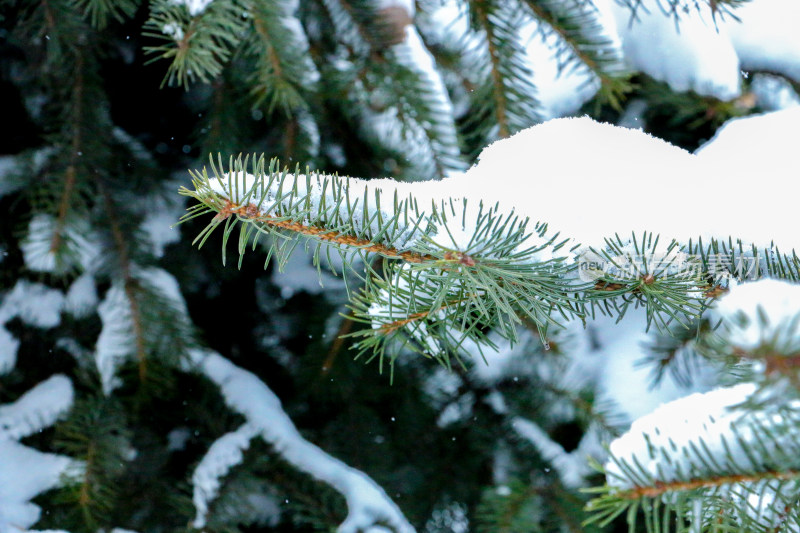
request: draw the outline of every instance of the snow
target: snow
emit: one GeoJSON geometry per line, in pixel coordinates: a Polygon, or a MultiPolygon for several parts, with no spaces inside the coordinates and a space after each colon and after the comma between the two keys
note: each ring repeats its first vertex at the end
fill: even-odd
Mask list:
{"type": "Polygon", "coordinates": [[[73,402],[73,390],[71,381],[63,375],[55,375],[41,382],[21,396],[12,404],[0,405],[0,441],[17,440],[37,432],[51,425],[70,408],[73,402]]]}
{"type": "Polygon", "coordinates": [[[130,303],[121,284],[116,281],[111,287],[98,307],[98,311],[102,324],[102,328],[96,343],[94,358],[97,369],[100,376],[104,394],[108,395],[122,383],[116,376],[116,370],[131,353],[134,340],[130,303]]]}
{"type": "Polygon", "coordinates": [[[406,520],[399,509],[376,483],[363,473],[330,456],[302,437],[281,407],[280,401],[268,387],[252,373],[238,367],[218,354],[210,351],[195,350],[191,354],[192,362],[215,383],[219,386],[227,404],[233,409],[244,415],[248,422],[285,460],[299,469],[329,484],[344,496],[348,505],[348,516],[338,529],[338,533],[352,533],[369,528],[379,522],[387,524],[399,533],[413,533],[414,529],[406,520]]]}
{"type": "Polygon", "coordinates": [[[20,244],[27,269],[35,271],[54,273],[63,273],[75,267],[79,267],[85,270],[90,269],[100,253],[100,248],[95,237],[86,220],[74,218],[67,221],[61,228],[62,241],[64,249],[56,256],[51,249],[53,236],[57,228],[56,220],[52,216],[45,214],[35,214],[29,224],[27,234],[20,244]]]}
{"type": "Polygon", "coordinates": [[[586,433],[578,447],[568,453],[564,450],[562,446],[551,439],[546,432],[535,423],[522,417],[514,417],[511,421],[511,425],[518,434],[532,443],[543,459],[547,460],[555,469],[565,487],[576,488],[585,485],[585,477],[593,472],[587,460],[586,451],[582,445],[584,441],[589,442],[590,432],[586,433]]]}
{"type": "Polygon", "coordinates": [[[695,453],[691,450],[706,449],[712,457],[726,457],[726,441],[732,457],[743,466],[750,462],[741,450],[742,442],[730,437],[734,434],[734,424],[744,416],[744,411],[731,409],[746,400],[757,389],[754,384],[744,383],[733,387],[717,389],[706,393],[695,393],[663,405],[648,415],[634,421],[628,432],[611,442],[609,449],[612,458],[605,466],[608,484],[621,489],[628,489],[639,485],[645,479],[666,482],[690,479],[695,471],[705,471],[702,465],[692,461],[695,453]],[[645,471],[648,477],[632,479],[624,465],[645,471]],[[705,445],[698,448],[701,439],[705,445]]]}
{"type": "Polygon", "coordinates": [[[68,457],[39,452],[15,441],[50,426],[70,409],[73,401],[73,389],[69,379],[61,375],[55,375],[37,385],[12,403],[0,406],[0,532],[15,531],[32,526],[40,517],[40,508],[29,501],[40,493],[62,484],[68,475],[80,469],[80,465],[68,457]]]}
{"type": "Polygon", "coordinates": [[[59,291],[37,283],[33,283],[23,279],[18,281],[10,292],[6,294],[0,307],[0,323],[5,323],[15,317],[19,317],[25,323],[32,326],[42,328],[52,328],[60,324],[60,315],[64,302],[64,295],[59,291]]]}
{"type": "Polygon", "coordinates": [[[205,12],[208,7],[214,0],[171,0],[173,4],[177,5],[181,5],[185,6],[191,16],[194,17],[200,15],[205,12]]]}
{"type": "Polygon", "coordinates": [[[742,68],[749,70],[759,70],[782,74],[800,82],[800,33],[797,29],[800,18],[800,4],[794,0],[760,0],[744,3],[732,12],[740,22],[726,16],[723,25],[739,57],[742,68]]]}
{"type": "Polygon", "coordinates": [[[6,374],[15,368],[17,352],[21,342],[11,335],[4,327],[0,327],[0,375],[6,374]]]}
{"type": "MultiPolygon", "coordinates": [[[[771,457],[793,453],[797,446],[798,433],[796,425],[797,399],[764,412],[749,410],[739,406],[755,393],[757,386],[751,383],[743,383],[735,386],[691,395],[661,406],[652,413],[635,421],[628,432],[613,441],[609,447],[612,458],[605,464],[607,484],[623,491],[640,487],[659,487],[666,490],[665,484],[722,476],[763,472],[780,468],[771,457]]],[[[776,526],[783,521],[783,510],[794,504],[797,490],[775,479],[729,482],[713,490],[722,498],[732,500],[735,505],[767,528],[776,526]]],[[[695,506],[701,507],[700,499],[695,497],[695,506]]],[[[672,496],[666,493],[663,497],[667,502],[672,496]]]]}
{"type": "Polygon", "coordinates": [[[480,154],[479,161],[452,190],[458,190],[468,196],[482,195],[485,202],[499,201],[505,211],[513,208],[537,221],[547,222],[551,230],[573,239],[573,243],[603,249],[605,237],[650,231],[660,235],[665,244],[673,238],[682,243],[698,239],[738,237],[763,249],[773,242],[782,250],[800,249],[798,234],[793,229],[793,195],[775,195],[772,191],[783,189],[797,167],[793,160],[792,140],[800,134],[800,110],[789,109],[743,120],[740,127],[728,126],[696,156],[642,132],[596,122],[588,118],[557,119],[535,126],[489,146],[480,154]],[[714,191],[714,205],[724,205],[725,209],[708,210],[686,209],[686,191],[699,188],[714,191]],[[598,194],[607,195],[612,202],[597,202],[598,194]],[[753,187],[754,176],[758,176],[759,186],[753,187]],[[535,169],[534,175],[518,169],[535,169]],[[578,146],[582,157],[573,157],[578,146]],[[764,172],[765,161],[769,161],[769,172],[764,172]]]}
{"type": "Polygon", "coordinates": [[[193,492],[193,500],[196,510],[196,517],[192,523],[193,528],[201,529],[205,527],[210,503],[218,494],[221,483],[220,479],[228,474],[231,468],[241,463],[244,457],[243,453],[249,448],[250,440],[258,434],[258,429],[248,424],[244,424],[236,430],[225,434],[219,438],[212,444],[195,469],[192,476],[193,492]]]}
{"type": "Polygon", "coordinates": [[[64,304],[64,295],[59,291],[37,283],[33,283],[23,279],[18,281],[11,290],[4,295],[0,307],[0,375],[10,372],[16,364],[16,357],[20,342],[12,336],[4,326],[9,321],[17,317],[28,325],[40,328],[52,328],[60,324],[60,314],[64,304]]]}
{"type": "Polygon", "coordinates": [[[611,0],[606,0],[621,40],[626,60],[632,69],[644,72],[658,80],[665,81],[676,91],[692,90],[700,94],[727,100],[737,97],[740,91],[740,64],[735,48],[723,28],[717,28],[710,9],[705,2],[697,2],[697,8],[689,8],[689,12],[681,15],[677,24],[672,13],[666,13],[658,0],[642,0],[634,16],[628,6],[611,0]]]}
{"type": "Polygon", "coordinates": [[[726,341],[735,346],[750,352],[765,344],[777,346],[784,353],[789,354],[796,353],[798,346],[798,324],[800,320],[800,285],[780,280],[765,279],[749,283],[736,284],[730,287],[730,292],[721,298],[713,310],[713,316],[723,319],[727,332],[726,341]]]}
{"type": "Polygon", "coordinates": [[[750,86],[751,93],[755,95],[758,106],[765,111],[775,111],[800,106],[800,98],[786,79],[777,76],[766,74],[754,74],[750,86]]]}
{"type": "Polygon", "coordinates": [[[184,37],[184,33],[182,28],[178,24],[174,22],[166,23],[162,28],[162,32],[166,35],[171,36],[177,42],[182,41],[184,37]]]}
{"type": "Polygon", "coordinates": [[[173,226],[180,217],[185,211],[183,205],[176,205],[166,206],[165,202],[161,202],[162,206],[157,204],[153,206],[144,219],[140,227],[146,233],[151,244],[154,256],[158,258],[163,257],[165,246],[180,241],[180,231],[173,226]]]}
{"type": "Polygon", "coordinates": [[[68,290],[64,304],[65,310],[77,318],[83,318],[87,316],[96,309],[98,302],[98,296],[93,276],[88,272],[81,275],[73,281],[68,290]]]}

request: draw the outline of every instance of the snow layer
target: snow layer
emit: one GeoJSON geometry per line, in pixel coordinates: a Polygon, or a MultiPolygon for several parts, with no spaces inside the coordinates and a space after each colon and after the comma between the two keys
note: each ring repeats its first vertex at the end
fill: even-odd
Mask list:
{"type": "Polygon", "coordinates": [[[766,279],[754,282],[735,285],[730,288],[730,292],[719,301],[713,312],[714,316],[724,319],[727,331],[726,340],[732,344],[745,350],[752,350],[764,344],[776,345],[790,353],[795,353],[800,344],[798,340],[800,316],[800,285],[780,280],[766,279]]]}
{"type": "Polygon", "coordinates": [[[399,509],[376,483],[363,473],[330,456],[303,438],[281,407],[280,401],[268,387],[252,373],[240,368],[214,352],[196,350],[191,353],[192,362],[205,374],[219,386],[228,406],[245,416],[248,422],[287,461],[299,469],[329,484],[344,495],[348,505],[348,516],[338,529],[338,533],[354,533],[371,528],[375,523],[384,522],[399,533],[409,533],[414,531],[399,509]]]}
{"type": "Polygon", "coordinates": [[[176,5],[181,5],[185,6],[191,16],[194,17],[199,15],[203,13],[214,0],[172,0],[172,3],[176,5]]]}
{"type": "Polygon", "coordinates": [[[522,417],[515,417],[511,422],[512,426],[519,435],[530,441],[538,451],[542,458],[548,461],[554,467],[562,482],[566,487],[575,488],[582,486],[587,475],[591,474],[592,470],[587,460],[587,445],[592,439],[596,440],[596,434],[590,430],[581,441],[578,447],[568,453],[561,445],[551,439],[546,432],[535,423],[522,417]]]}
{"type": "Polygon", "coordinates": [[[39,452],[15,441],[51,425],[71,407],[73,400],[72,383],[64,376],[56,375],[40,383],[23,395],[13,403],[0,406],[0,532],[17,531],[28,528],[39,520],[40,508],[29,501],[39,494],[61,484],[64,475],[81,467],[69,457],[39,452]]]}
{"type": "Polygon", "coordinates": [[[68,290],[65,301],[65,310],[77,318],[82,318],[87,316],[96,309],[98,302],[98,296],[93,276],[87,272],[75,279],[68,290]]]}
{"type": "Polygon", "coordinates": [[[249,448],[250,440],[258,434],[258,429],[249,424],[245,424],[235,431],[227,433],[216,440],[210,447],[195,469],[192,476],[193,492],[193,500],[196,510],[196,517],[192,523],[193,527],[200,529],[205,527],[210,502],[217,497],[221,483],[220,479],[227,475],[231,468],[241,463],[244,457],[243,452],[249,448]]]}
{"type": "Polygon", "coordinates": [[[800,33],[797,28],[800,23],[800,4],[795,0],[758,0],[744,3],[732,12],[739,21],[731,17],[725,17],[723,25],[733,46],[736,50],[742,67],[747,70],[760,70],[782,74],[800,82],[800,33]]]}
{"type": "Polygon", "coordinates": [[[793,225],[794,200],[792,194],[776,195],[774,191],[783,190],[798,168],[791,143],[800,135],[800,109],[789,109],[742,120],[741,126],[726,128],[696,156],[642,132],[595,122],[588,118],[558,119],[535,126],[489,146],[481,153],[478,164],[467,172],[461,182],[449,188],[470,196],[482,195],[486,202],[499,201],[505,209],[514,208],[580,244],[602,248],[606,237],[648,231],[660,234],[663,239],[687,243],[689,239],[738,237],[761,248],[769,247],[772,241],[784,251],[800,248],[800,241],[793,225]],[[713,191],[713,200],[706,209],[686,209],[687,191],[713,191]],[[598,194],[609,200],[599,203],[598,194]],[[574,157],[578,146],[582,157],[574,157]],[[752,186],[757,176],[759,187],[752,186]]]}
{"type": "Polygon", "coordinates": [[[633,69],[645,72],[656,79],[664,81],[677,91],[692,90],[700,94],[714,96],[726,100],[734,98],[739,95],[740,73],[739,60],[735,49],[728,36],[717,28],[710,9],[706,3],[698,1],[697,8],[689,7],[687,14],[681,14],[677,24],[672,13],[665,12],[659,0],[642,0],[634,15],[625,3],[608,0],[608,4],[621,40],[626,60],[633,69]]]}
{"type": "Polygon", "coordinates": [[[3,296],[0,306],[0,375],[8,372],[14,368],[19,342],[8,331],[4,326],[9,321],[17,317],[28,325],[41,328],[51,328],[57,326],[60,322],[60,314],[64,304],[64,295],[59,291],[40,284],[30,282],[26,280],[19,280],[11,290],[3,296]]]}
{"type": "Polygon", "coordinates": [[[0,405],[0,440],[18,440],[37,432],[51,425],[70,408],[73,402],[73,390],[71,381],[63,375],[54,375],[25,393],[12,404],[0,405]]]}
{"type": "Polygon", "coordinates": [[[51,249],[54,233],[58,229],[56,221],[52,216],[45,214],[37,214],[30,221],[27,234],[20,244],[26,266],[31,270],[35,271],[55,273],[62,273],[79,266],[82,270],[90,269],[100,252],[100,248],[86,220],[80,219],[69,220],[60,229],[62,237],[63,248],[57,256],[51,249]]]}
{"type": "Polygon", "coordinates": [[[623,489],[629,489],[642,483],[647,477],[630,477],[629,471],[643,471],[654,481],[667,482],[690,479],[693,473],[707,470],[696,457],[696,450],[707,450],[712,457],[726,457],[726,444],[731,454],[744,467],[750,461],[741,448],[742,442],[734,438],[734,424],[743,417],[744,412],[730,409],[744,401],[757,389],[754,384],[745,383],[729,388],[722,388],[706,393],[696,393],[663,405],[648,415],[637,419],[631,426],[630,430],[610,444],[609,450],[612,457],[605,465],[609,485],[623,489]],[[705,446],[700,445],[701,439],[705,446]]]}
{"type": "Polygon", "coordinates": [[[111,286],[98,308],[98,313],[103,325],[97,340],[94,359],[99,373],[104,394],[108,395],[121,384],[116,375],[116,370],[131,353],[134,340],[130,303],[120,282],[111,286]]]}
{"type": "MultiPolygon", "coordinates": [[[[610,444],[611,459],[605,465],[608,485],[624,490],[639,487],[662,487],[671,482],[684,482],[720,476],[755,473],[774,470],[776,466],[770,456],[789,453],[797,448],[798,431],[796,425],[797,400],[785,406],[790,411],[771,410],[766,413],[738,407],[756,392],[756,384],[746,383],[727,388],[722,388],[703,394],[694,394],[662,406],[649,415],[635,421],[628,432],[610,444]]],[[[718,495],[729,500],[766,528],[776,527],[785,520],[784,511],[796,503],[797,490],[774,479],[732,482],[716,489],[718,495]]],[[[702,519],[699,497],[695,519],[698,528],[702,519]]],[[[796,531],[792,526],[787,531],[796,531]]]]}

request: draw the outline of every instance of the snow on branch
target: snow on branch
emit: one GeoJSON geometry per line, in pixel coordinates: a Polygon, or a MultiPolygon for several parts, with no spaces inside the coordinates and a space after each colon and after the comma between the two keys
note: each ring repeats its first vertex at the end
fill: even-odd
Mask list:
{"type": "Polygon", "coordinates": [[[769,273],[800,274],[800,262],[778,252],[800,248],[793,220],[794,205],[792,195],[775,195],[794,169],[789,149],[779,154],[771,145],[783,146],[800,132],[800,109],[782,111],[743,121],[742,127],[728,128],[695,155],[641,132],[581,118],[551,120],[488,146],[475,166],[462,175],[435,182],[410,183],[331,176],[316,172],[280,171],[275,160],[267,167],[264,158],[230,160],[228,167],[212,161],[213,177],[206,169],[194,173],[194,189],[181,192],[198,200],[183,220],[213,213],[211,221],[195,240],[202,245],[217,226],[223,228],[223,249],[239,225],[238,249],[240,257],[264,235],[281,234],[269,244],[268,259],[294,249],[284,237],[293,233],[365,256],[374,253],[406,265],[390,264],[380,276],[368,270],[363,294],[355,298],[356,316],[374,327],[359,348],[383,359],[387,337],[406,336],[422,351],[447,363],[448,357],[435,352],[442,344],[418,339],[435,331],[448,337],[446,344],[459,347],[467,338],[486,345],[478,333],[491,324],[506,339],[517,342],[516,329],[524,317],[543,330],[572,316],[584,316],[588,306],[611,305],[619,317],[635,305],[645,304],[648,322],[662,328],[674,321],[684,325],[696,319],[731,277],[755,279],[769,273]],[[714,190],[714,203],[727,209],[701,209],[679,217],[687,190],[714,190]],[[753,162],[761,151],[776,164],[765,174],[753,162]],[[604,265],[588,280],[582,267],[599,262],[604,265]],[[597,202],[598,191],[607,191],[614,202],[597,202]],[[463,318],[460,329],[437,327],[438,323],[456,324],[463,318]],[[753,175],[760,175],[761,187],[750,187],[753,175]],[[748,123],[758,128],[758,139],[749,134],[748,123]],[[749,146],[746,158],[738,154],[742,145],[749,146]],[[573,157],[580,146],[582,158],[573,157]]]}
{"type": "Polygon", "coordinates": [[[40,508],[29,501],[39,494],[64,483],[64,476],[80,469],[79,463],[65,456],[39,452],[15,441],[50,426],[71,408],[73,401],[73,388],[69,379],[62,375],[55,375],[39,384],[24,394],[13,403],[0,406],[0,531],[26,529],[39,520],[40,508]]]}
{"type": "MultiPolygon", "coordinates": [[[[367,530],[377,524],[386,524],[398,533],[410,533],[415,531],[397,506],[375,482],[365,474],[332,457],[302,437],[282,408],[279,399],[257,376],[235,365],[218,354],[211,351],[193,350],[191,354],[191,362],[220,388],[228,405],[246,417],[248,424],[246,432],[254,429],[288,462],[299,469],[332,486],[345,497],[349,510],[347,518],[338,529],[338,533],[354,533],[367,530]]],[[[244,435],[235,437],[241,450],[244,435]]]]}
{"type": "Polygon", "coordinates": [[[800,320],[800,285],[780,280],[767,279],[749,283],[744,283],[731,287],[730,292],[721,299],[714,310],[714,316],[721,318],[727,331],[725,335],[727,342],[744,351],[754,351],[765,345],[778,352],[788,356],[796,354],[800,349],[800,337],[798,327],[800,320]]]}
{"type": "Polygon", "coordinates": [[[12,336],[4,326],[9,321],[17,317],[27,324],[38,328],[53,328],[61,322],[60,314],[65,302],[63,293],[40,284],[28,282],[27,280],[19,280],[9,292],[4,295],[0,307],[0,375],[9,372],[15,367],[19,341],[12,336]]]}
{"type": "Polygon", "coordinates": [[[220,486],[220,479],[228,474],[231,468],[241,463],[244,457],[243,452],[249,448],[250,440],[260,433],[257,428],[249,424],[244,424],[239,428],[220,437],[212,444],[196,468],[192,476],[193,492],[193,500],[196,510],[196,517],[192,523],[193,527],[200,529],[205,527],[210,503],[218,494],[220,486]]]}
{"type": "MultiPolygon", "coordinates": [[[[755,412],[742,406],[756,391],[756,385],[745,383],[736,386],[688,396],[661,406],[652,413],[635,421],[628,432],[612,442],[609,448],[611,457],[605,465],[608,487],[602,489],[606,494],[590,503],[589,508],[596,512],[595,520],[604,521],[635,505],[643,505],[657,518],[662,513],[677,513],[681,523],[695,524],[697,528],[711,512],[728,526],[750,531],[777,531],[784,526],[798,522],[796,499],[800,494],[800,402],[796,401],[784,406],[776,397],[777,407],[755,412]]],[[[662,519],[654,518],[652,524],[662,519]]]]}

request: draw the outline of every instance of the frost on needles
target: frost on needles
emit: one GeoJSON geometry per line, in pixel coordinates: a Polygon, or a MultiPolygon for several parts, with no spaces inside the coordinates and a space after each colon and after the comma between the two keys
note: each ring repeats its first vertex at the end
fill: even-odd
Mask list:
{"type": "MultiPolygon", "coordinates": [[[[800,110],[792,109],[732,122],[694,155],[643,133],[579,118],[549,121],[487,147],[470,170],[440,181],[407,183],[333,176],[298,168],[291,172],[258,156],[211,162],[211,169],[194,172],[194,190],[181,190],[198,201],[185,218],[209,215],[212,220],[195,241],[202,245],[218,225],[223,230],[223,251],[233,235],[240,257],[262,242],[268,258],[282,264],[303,238],[321,268],[320,254],[341,254],[355,318],[368,325],[357,333],[359,354],[393,362],[405,349],[434,358],[448,368],[454,360],[468,368],[480,363],[461,360],[465,354],[492,357],[514,346],[527,327],[546,343],[556,331],[606,316],[629,323],[644,319],[638,330],[655,325],[662,335],[675,336],[674,349],[696,359],[729,387],[684,398],[635,421],[628,433],[612,442],[604,471],[609,483],[589,506],[600,523],[627,511],[632,529],[641,508],[649,528],[745,527],[760,530],[794,531],[797,514],[786,511],[797,498],[796,434],[798,430],[796,356],[798,299],[788,296],[800,274],[791,195],[774,195],[792,170],[791,153],[782,149],[800,124],[800,110]],[[709,191],[722,210],[688,205],[687,191],[709,191]],[[775,172],[758,173],[761,157],[771,160],[775,172]],[[718,510],[732,511],[716,522],[710,521],[718,510]],[[761,187],[752,187],[753,175],[760,175],[761,187]],[[770,144],[762,141],[766,131],[772,131],[770,144]],[[581,158],[570,156],[581,145],[581,158]]],[[[588,474],[535,427],[520,420],[519,433],[550,456],[563,458],[562,478],[579,487],[588,474]]],[[[619,328],[624,336],[638,328],[619,328]]]]}

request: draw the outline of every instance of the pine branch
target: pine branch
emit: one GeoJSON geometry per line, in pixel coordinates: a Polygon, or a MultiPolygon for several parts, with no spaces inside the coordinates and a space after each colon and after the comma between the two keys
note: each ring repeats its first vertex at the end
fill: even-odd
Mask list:
{"type": "Polygon", "coordinates": [[[796,520],[800,467],[797,434],[800,420],[797,409],[782,402],[776,405],[774,395],[781,390],[772,389],[772,401],[754,411],[741,404],[753,395],[757,388],[749,383],[726,389],[719,389],[704,396],[697,394],[666,404],[634,424],[631,431],[611,444],[611,458],[605,468],[609,486],[588,490],[601,495],[589,503],[588,508],[594,515],[588,521],[602,526],[626,512],[630,528],[636,527],[638,509],[644,510],[646,531],[656,532],[663,521],[677,521],[677,531],[722,531],[729,528],[751,531],[777,531],[781,522],[796,520]],[[676,423],[668,435],[652,431],[655,420],[660,424],[676,423]],[[709,517],[720,517],[719,523],[709,522],[709,517]]]}
{"type": "Polygon", "coordinates": [[[269,114],[278,106],[289,116],[307,108],[306,95],[314,92],[316,80],[319,76],[315,66],[308,53],[308,44],[299,21],[290,14],[290,7],[280,3],[252,2],[248,5],[253,27],[251,37],[245,40],[242,49],[244,54],[252,57],[255,62],[250,79],[250,92],[254,99],[254,106],[259,106],[266,101],[269,114]]]}
{"type": "Polygon", "coordinates": [[[582,64],[598,77],[601,83],[600,92],[602,98],[617,110],[621,109],[621,100],[633,88],[627,81],[630,75],[625,69],[621,50],[605,33],[605,29],[598,20],[599,14],[595,6],[584,0],[573,0],[569,2],[561,2],[550,0],[524,0],[537,19],[547,24],[562,40],[569,49],[569,59],[561,61],[560,68],[565,69],[572,65],[576,68],[582,64]]]}
{"type": "Polygon", "coordinates": [[[103,198],[105,210],[110,221],[110,229],[119,259],[119,267],[122,274],[122,284],[130,310],[135,346],[135,352],[138,363],[138,371],[140,382],[145,383],[147,379],[148,356],[146,346],[142,315],[139,305],[138,282],[134,278],[131,271],[131,263],[127,241],[116,217],[116,211],[112,197],[106,186],[100,183],[99,187],[103,198]]]}
{"type": "Polygon", "coordinates": [[[230,58],[233,50],[239,45],[245,25],[241,15],[245,9],[238,0],[215,0],[201,13],[191,14],[184,5],[167,0],[154,0],[151,6],[150,17],[144,26],[144,35],[162,41],[162,45],[146,47],[145,53],[156,56],[147,63],[163,59],[171,61],[162,84],[189,86],[196,81],[210,83],[220,75],[224,65],[230,58]]]}
{"type": "Polygon", "coordinates": [[[139,0],[76,0],[77,6],[84,11],[85,16],[89,17],[91,23],[96,29],[104,29],[111,17],[120,22],[133,15],[139,7],[139,0]]]}
{"type": "Polygon", "coordinates": [[[481,0],[470,4],[472,22],[479,32],[475,46],[486,48],[474,50],[472,57],[464,58],[468,62],[474,62],[470,69],[479,73],[480,79],[472,95],[474,112],[467,125],[479,140],[478,145],[484,146],[497,138],[504,138],[539,121],[538,104],[535,98],[536,89],[532,82],[530,70],[526,64],[526,54],[518,38],[518,28],[526,16],[519,3],[498,3],[493,0],[481,0]]]}
{"type": "Polygon", "coordinates": [[[68,166],[65,172],[64,186],[58,206],[56,225],[51,242],[50,251],[55,254],[61,247],[64,228],[69,210],[72,205],[76,179],[78,159],[82,154],[81,150],[82,146],[81,128],[83,123],[84,59],[82,51],[79,47],[76,51],[75,82],[73,93],[73,104],[72,109],[73,115],[71,119],[73,123],[71,149],[68,166]]]}
{"type": "MultiPolygon", "coordinates": [[[[547,250],[557,251],[565,244],[557,236],[545,237],[546,227],[537,225],[531,233],[526,222],[513,214],[501,215],[495,208],[470,211],[464,201],[462,213],[456,212],[456,203],[432,205],[429,212],[421,211],[413,196],[400,202],[396,191],[390,208],[381,207],[382,190],[370,190],[363,181],[316,174],[294,175],[277,171],[275,160],[267,170],[263,158],[253,160],[253,174],[244,173],[247,160],[231,161],[229,172],[211,162],[216,178],[212,183],[206,172],[194,174],[194,192],[184,188],[181,192],[199,201],[182,220],[187,220],[209,213],[216,213],[210,224],[194,240],[202,245],[213,230],[224,222],[223,250],[236,225],[240,224],[239,249],[240,261],[248,246],[255,246],[260,234],[273,234],[278,230],[288,230],[345,248],[355,249],[368,265],[368,253],[377,253],[388,259],[401,259],[407,267],[387,267],[384,280],[369,271],[362,305],[357,307],[361,319],[377,319],[371,309],[379,309],[387,323],[413,315],[431,317],[448,302],[465,302],[447,310],[444,317],[436,316],[435,327],[444,334],[448,329],[446,317],[454,311],[459,333],[448,334],[457,349],[467,337],[484,342],[483,330],[490,325],[502,331],[506,338],[516,340],[516,326],[524,316],[543,328],[556,322],[551,316],[554,312],[567,316],[575,313],[572,282],[562,258],[537,260],[547,250]],[[407,287],[405,296],[398,297],[397,287],[407,287]],[[467,227],[470,234],[461,235],[467,227]]],[[[363,346],[382,358],[385,343],[381,331],[393,336],[394,327],[371,329],[379,338],[365,338],[363,346]]],[[[267,258],[285,256],[287,246],[280,237],[270,248],[267,258]]],[[[433,326],[412,319],[403,324],[421,331],[433,326]]]]}

